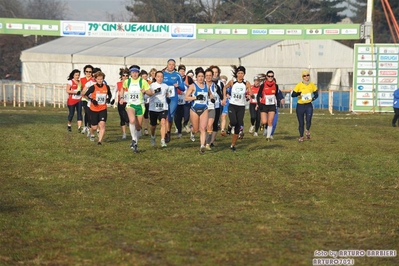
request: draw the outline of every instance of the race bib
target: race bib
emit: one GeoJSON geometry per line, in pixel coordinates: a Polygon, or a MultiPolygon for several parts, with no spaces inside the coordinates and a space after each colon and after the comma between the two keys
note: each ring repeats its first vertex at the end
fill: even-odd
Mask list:
{"type": "Polygon", "coordinates": [[[312,99],[312,94],[310,93],[305,93],[307,94],[302,94],[302,100],[307,101],[312,99]]]}
{"type": "Polygon", "coordinates": [[[98,104],[102,105],[100,104],[105,104],[106,102],[106,100],[107,94],[103,94],[97,93],[96,96],[96,100],[98,103],[98,104]]]}
{"type": "Polygon", "coordinates": [[[275,95],[266,95],[265,97],[265,101],[266,105],[275,105],[276,101],[275,102],[275,98],[276,100],[275,95]]]}
{"type": "Polygon", "coordinates": [[[139,93],[138,93],[133,92],[128,94],[128,98],[127,100],[129,104],[134,104],[136,105],[141,104],[140,101],[140,97],[139,93]]]}
{"type": "Polygon", "coordinates": [[[74,99],[78,100],[82,98],[82,96],[80,95],[73,94],[72,97],[72,99],[74,99]]]}
{"type": "Polygon", "coordinates": [[[160,102],[161,101],[156,101],[155,103],[154,101],[154,106],[157,111],[162,111],[164,107],[164,103],[160,102]]]}
{"type": "Polygon", "coordinates": [[[202,105],[207,103],[207,94],[206,92],[204,93],[199,93],[196,95],[202,95],[204,96],[204,100],[195,100],[195,103],[200,104],[202,105]]]}
{"type": "Polygon", "coordinates": [[[168,86],[168,91],[167,92],[170,98],[174,97],[175,95],[175,87],[173,86],[168,86]]]}
{"type": "Polygon", "coordinates": [[[184,105],[185,101],[184,102],[185,95],[181,94],[179,94],[178,97],[178,105],[184,105]]]}

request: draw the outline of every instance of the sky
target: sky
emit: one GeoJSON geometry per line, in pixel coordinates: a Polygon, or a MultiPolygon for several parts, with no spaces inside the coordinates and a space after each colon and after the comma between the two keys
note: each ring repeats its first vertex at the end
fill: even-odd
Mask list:
{"type": "Polygon", "coordinates": [[[128,13],[125,8],[126,0],[65,0],[64,2],[68,5],[69,11],[66,20],[85,21],[110,21],[108,14],[112,14],[116,17],[115,21],[124,21],[128,13]]]}

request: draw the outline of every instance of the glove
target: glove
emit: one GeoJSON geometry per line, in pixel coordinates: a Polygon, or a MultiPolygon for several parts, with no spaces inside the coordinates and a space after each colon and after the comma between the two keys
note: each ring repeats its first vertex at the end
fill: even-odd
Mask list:
{"type": "Polygon", "coordinates": [[[215,103],[215,99],[212,98],[211,101],[213,103],[215,103]]]}
{"type": "Polygon", "coordinates": [[[172,100],[168,97],[166,97],[166,101],[169,105],[171,101],[172,100]]]}
{"type": "Polygon", "coordinates": [[[155,93],[159,93],[161,90],[160,86],[159,88],[155,89],[154,92],[155,93]]]}
{"type": "Polygon", "coordinates": [[[107,105],[108,104],[110,104],[110,99],[108,97],[106,100],[107,105]]]}
{"type": "Polygon", "coordinates": [[[91,102],[92,102],[94,106],[98,106],[98,102],[95,100],[91,100],[91,102]]]}
{"type": "Polygon", "coordinates": [[[196,96],[196,100],[198,100],[203,101],[204,99],[204,95],[200,94],[196,96]]]}
{"type": "Polygon", "coordinates": [[[81,95],[81,91],[79,91],[81,90],[77,91],[76,95],[81,95]]]}
{"type": "Polygon", "coordinates": [[[246,97],[246,101],[249,101],[251,99],[248,97],[246,97]]]}
{"type": "Polygon", "coordinates": [[[112,100],[111,100],[110,104],[113,105],[114,105],[115,101],[115,99],[114,99],[112,100]]]}
{"type": "Polygon", "coordinates": [[[252,99],[255,99],[255,95],[253,93],[251,96],[252,99]]]}

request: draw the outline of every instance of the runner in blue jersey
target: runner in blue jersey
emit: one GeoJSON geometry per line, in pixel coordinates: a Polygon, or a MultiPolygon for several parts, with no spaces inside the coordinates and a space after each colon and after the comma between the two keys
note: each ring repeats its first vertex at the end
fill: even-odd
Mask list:
{"type": "Polygon", "coordinates": [[[178,104],[178,89],[181,91],[186,91],[185,86],[181,75],[177,72],[175,67],[176,63],[174,59],[169,59],[167,62],[167,66],[164,71],[164,77],[163,81],[168,87],[168,104],[169,108],[168,111],[167,128],[167,132],[165,140],[167,144],[170,140],[170,133],[173,122],[174,117],[178,104]]]}

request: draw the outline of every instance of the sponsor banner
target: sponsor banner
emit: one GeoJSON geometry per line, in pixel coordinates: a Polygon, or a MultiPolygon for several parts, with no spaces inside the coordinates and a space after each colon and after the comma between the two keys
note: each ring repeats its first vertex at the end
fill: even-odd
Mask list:
{"type": "Polygon", "coordinates": [[[377,54],[377,49],[372,47],[358,47],[357,52],[360,54],[377,54]]]}
{"type": "Polygon", "coordinates": [[[397,54],[399,53],[399,49],[398,47],[382,46],[383,47],[379,47],[379,53],[382,54],[397,54]]]}
{"type": "Polygon", "coordinates": [[[396,44],[376,44],[372,45],[368,44],[355,44],[354,55],[354,66],[353,85],[356,89],[354,95],[352,105],[353,111],[376,112],[383,112],[392,111],[393,92],[398,88],[399,64],[399,46],[396,44]]]}
{"type": "Polygon", "coordinates": [[[372,84],[376,83],[377,79],[376,81],[376,78],[368,77],[358,77],[357,80],[357,84],[372,84]]]}
{"type": "Polygon", "coordinates": [[[375,69],[377,64],[375,63],[377,62],[358,62],[357,64],[357,68],[360,69],[375,69]]]}
{"type": "Polygon", "coordinates": [[[372,85],[367,85],[359,84],[356,86],[357,90],[357,91],[362,92],[366,91],[369,92],[373,91],[373,88],[376,88],[372,85]]]}
{"type": "Polygon", "coordinates": [[[399,66],[398,62],[380,62],[378,65],[380,69],[398,69],[399,67],[399,66]]]}
{"type": "Polygon", "coordinates": [[[392,76],[397,77],[398,75],[398,70],[379,70],[378,75],[381,76],[392,76]]]}
{"type": "Polygon", "coordinates": [[[356,100],[356,105],[359,106],[371,106],[369,107],[373,106],[373,100],[371,99],[359,99],[361,100],[356,100]]]}
{"type": "Polygon", "coordinates": [[[378,106],[381,107],[392,107],[393,105],[393,100],[378,100],[377,103],[378,106]]]}
{"type": "Polygon", "coordinates": [[[197,35],[198,34],[213,34],[214,32],[214,30],[212,29],[198,29],[197,35]]]}
{"type": "Polygon", "coordinates": [[[379,55],[379,60],[380,62],[383,61],[397,62],[399,58],[399,56],[397,55],[379,55]]]}
{"type": "Polygon", "coordinates": [[[393,92],[380,92],[377,94],[377,98],[380,99],[391,99],[392,101],[393,97],[393,92]]]}
{"type": "Polygon", "coordinates": [[[45,36],[73,36],[125,38],[164,38],[211,39],[246,39],[263,40],[267,39],[282,40],[295,40],[299,39],[318,40],[323,39],[346,40],[355,40],[360,39],[360,24],[262,24],[197,24],[149,23],[109,22],[87,21],[60,21],[44,20],[9,18],[0,18],[0,34],[33,34],[45,36]]]}
{"type": "Polygon", "coordinates": [[[360,54],[360,56],[359,54],[357,58],[358,60],[359,61],[374,61],[372,62],[376,61],[377,58],[371,54],[360,54]]]}
{"type": "Polygon", "coordinates": [[[379,84],[397,84],[397,78],[379,78],[378,81],[379,84]]]}
{"type": "Polygon", "coordinates": [[[283,29],[270,29],[269,32],[270,35],[283,35],[285,34],[285,30],[283,29]]]}
{"type": "Polygon", "coordinates": [[[356,98],[360,98],[371,99],[373,98],[373,93],[371,92],[358,92],[356,96],[358,97],[356,98]]]}
{"type": "Polygon", "coordinates": [[[390,92],[394,91],[399,87],[396,85],[378,85],[378,91],[383,91],[390,92]]]}
{"type": "Polygon", "coordinates": [[[376,76],[377,72],[376,69],[362,69],[357,71],[357,75],[360,77],[369,76],[374,76],[372,77],[376,76]]]}

